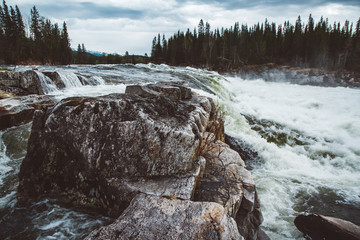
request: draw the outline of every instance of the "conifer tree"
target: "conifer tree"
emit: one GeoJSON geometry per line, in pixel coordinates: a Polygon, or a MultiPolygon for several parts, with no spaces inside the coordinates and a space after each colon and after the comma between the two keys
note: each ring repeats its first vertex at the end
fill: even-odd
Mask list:
{"type": "Polygon", "coordinates": [[[275,22],[270,24],[266,18],[264,23],[258,23],[251,27],[243,24],[241,27],[238,23],[228,29],[216,29],[213,33],[210,29],[210,24],[201,19],[196,29],[192,32],[188,30],[185,34],[179,31],[172,36],[167,41],[163,39],[161,45],[160,38],[160,34],[153,39],[152,48],[152,61],[159,62],[160,58],[168,64],[180,65],[185,64],[199,66],[213,67],[218,69],[227,70],[232,67],[237,67],[247,64],[260,64],[270,62],[297,66],[359,69],[359,51],[360,45],[359,41],[360,29],[359,31],[360,19],[357,23],[353,31],[353,24],[346,20],[342,28],[340,23],[334,23],[333,27],[328,24],[328,20],[322,17],[316,24],[311,14],[308,17],[307,25],[303,23],[299,15],[294,25],[287,21],[282,25],[276,26],[275,22]]]}
{"type": "Polygon", "coordinates": [[[69,37],[67,29],[67,26],[65,22],[63,22],[63,27],[61,33],[60,42],[61,60],[61,64],[69,64],[71,63],[72,51],[71,53],[70,42],[69,37]]]}

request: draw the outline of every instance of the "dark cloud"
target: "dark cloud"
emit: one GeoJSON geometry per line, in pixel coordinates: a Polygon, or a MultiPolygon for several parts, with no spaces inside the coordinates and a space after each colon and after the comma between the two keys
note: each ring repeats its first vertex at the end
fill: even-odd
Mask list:
{"type": "MultiPolygon", "coordinates": [[[[300,6],[315,7],[323,5],[330,3],[336,3],[344,5],[355,6],[360,6],[360,1],[358,0],[307,0],[303,1],[285,0],[259,0],[255,1],[241,0],[198,0],[194,1],[196,2],[204,4],[215,4],[223,7],[224,8],[229,10],[234,9],[242,9],[258,7],[279,7],[283,6],[285,7],[289,5],[296,5],[300,6]]],[[[186,2],[194,2],[193,0],[186,0],[186,2]]]]}
{"type": "MultiPolygon", "coordinates": [[[[159,13],[156,9],[138,10],[124,8],[110,5],[106,5],[106,1],[98,2],[100,4],[90,1],[85,2],[65,1],[52,1],[44,2],[40,1],[35,4],[41,15],[50,18],[52,17],[60,19],[73,18],[87,19],[106,18],[119,18],[119,17],[137,20],[147,17],[156,17],[160,15],[165,16],[170,19],[181,21],[185,20],[174,11],[170,14],[166,12],[159,13]]],[[[299,6],[299,8],[308,7],[316,7],[325,5],[329,3],[336,3],[348,6],[360,6],[360,0],[306,0],[302,1],[286,0],[252,0],[254,1],[245,0],[177,0],[177,6],[181,7],[188,3],[211,4],[227,10],[246,9],[251,9],[255,8],[259,9],[264,8],[282,8],[286,9],[289,5],[299,6]]],[[[28,14],[30,13],[30,10],[33,5],[27,4],[19,4],[20,9],[28,14]]],[[[12,0],[8,0],[8,5],[11,5],[11,2],[17,2],[12,0]]]]}
{"type": "MultiPolygon", "coordinates": [[[[77,2],[57,3],[50,2],[48,3],[41,3],[35,4],[41,16],[48,18],[54,17],[55,18],[78,18],[83,19],[106,18],[121,18],[139,19],[144,16],[144,12],[136,10],[123,8],[119,7],[99,5],[92,2],[87,2],[75,3],[77,2]]],[[[25,4],[19,6],[22,11],[30,12],[30,9],[34,6],[29,4],[25,4]]]]}

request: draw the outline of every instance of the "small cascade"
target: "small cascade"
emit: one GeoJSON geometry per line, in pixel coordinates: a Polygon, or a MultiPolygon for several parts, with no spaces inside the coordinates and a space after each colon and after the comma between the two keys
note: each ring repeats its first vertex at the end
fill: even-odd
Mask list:
{"type": "Polygon", "coordinates": [[[75,87],[81,87],[82,85],[82,84],[79,78],[73,72],[65,71],[60,71],[56,72],[59,74],[61,80],[64,84],[66,88],[75,87]]]}
{"type": "Polygon", "coordinates": [[[37,75],[40,81],[40,83],[44,93],[47,94],[51,92],[57,91],[58,89],[54,83],[50,78],[46,76],[42,73],[38,71],[34,71],[37,75]]]}
{"type": "MultiPolygon", "coordinates": [[[[3,185],[3,182],[4,178],[8,175],[6,174],[12,170],[11,167],[8,166],[8,163],[10,160],[6,154],[6,146],[4,143],[2,138],[3,132],[0,132],[0,185],[3,185]]],[[[2,197],[1,194],[0,197],[2,197]]]]}
{"type": "Polygon", "coordinates": [[[86,81],[88,84],[89,85],[105,85],[105,81],[102,77],[98,76],[91,76],[90,78],[86,79],[86,81]]]}

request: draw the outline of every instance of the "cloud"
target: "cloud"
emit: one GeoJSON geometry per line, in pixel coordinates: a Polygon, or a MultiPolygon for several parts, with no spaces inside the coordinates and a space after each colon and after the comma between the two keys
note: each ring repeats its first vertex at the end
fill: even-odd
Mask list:
{"type": "Polygon", "coordinates": [[[221,6],[223,8],[229,10],[244,9],[264,7],[269,7],[267,6],[276,7],[286,7],[290,5],[305,6],[317,7],[331,3],[336,3],[348,6],[360,6],[360,1],[356,0],[305,0],[301,1],[285,0],[258,0],[254,1],[242,0],[194,0],[196,1],[190,0],[186,0],[185,3],[200,4],[208,4],[221,6]]]}
{"type": "MultiPolygon", "coordinates": [[[[241,0],[132,0],[106,0],[102,1],[86,0],[37,0],[36,3],[39,13],[52,21],[61,24],[66,20],[73,49],[80,43],[84,43],[87,49],[112,53],[116,52],[122,54],[126,51],[137,54],[150,53],[152,39],[159,33],[169,37],[179,30],[184,32],[188,28],[192,31],[198,24],[200,19],[209,22],[212,29],[233,26],[235,22],[246,23],[250,26],[258,22],[262,22],[267,18],[269,22],[274,22],[278,25],[287,20],[294,24],[298,16],[306,23],[310,12],[317,22],[321,16],[328,17],[331,24],[335,21],[343,23],[347,19],[355,23],[359,19],[360,5],[360,0],[307,0],[303,1],[283,0],[259,0],[255,1],[241,0]]],[[[23,13],[29,14],[34,2],[33,0],[7,0],[8,5],[18,5],[23,13]]]]}

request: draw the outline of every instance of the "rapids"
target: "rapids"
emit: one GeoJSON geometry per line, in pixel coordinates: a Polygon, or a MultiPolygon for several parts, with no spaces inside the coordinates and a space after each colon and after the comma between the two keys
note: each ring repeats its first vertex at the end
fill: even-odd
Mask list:
{"type": "MultiPolygon", "coordinates": [[[[142,64],[134,65],[96,65],[92,66],[74,65],[63,67],[37,66],[38,71],[58,71],[67,88],[60,90],[52,87],[47,90],[49,95],[55,95],[57,100],[73,96],[97,96],[112,93],[123,93],[127,85],[135,83],[148,83],[160,81],[185,81],[194,91],[213,98],[225,113],[226,122],[225,129],[226,133],[241,140],[250,149],[257,152],[256,158],[247,160],[247,164],[255,178],[264,217],[263,229],[273,239],[303,239],[301,233],[297,231],[293,223],[295,216],[301,213],[317,213],[342,218],[360,225],[360,89],[319,87],[302,85],[284,82],[267,82],[261,79],[249,80],[234,76],[224,76],[214,72],[186,67],[171,67],[166,65],[142,64]],[[82,83],[74,78],[75,74],[82,77],[82,83]],[[96,84],[84,86],[84,82],[96,84]]],[[[0,239],[28,238],[35,239],[77,239],[83,237],[92,230],[113,220],[93,213],[84,213],[56,205],[49,199],[34,202],[29,206],[19,206],[16,199],[17,175],[22,160],[26,154],[27,141],[30,133],[31,123],[0,132],[0,239]]],[[[21,72],[33,67],[20,67],[21,72]]]]}

